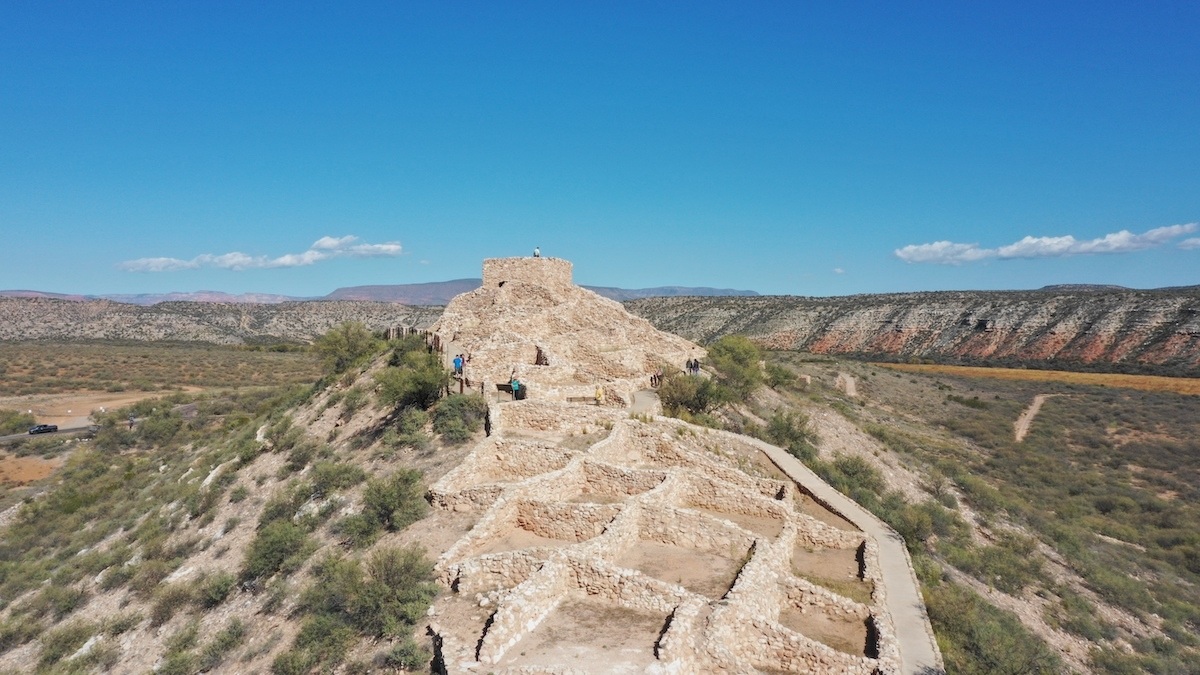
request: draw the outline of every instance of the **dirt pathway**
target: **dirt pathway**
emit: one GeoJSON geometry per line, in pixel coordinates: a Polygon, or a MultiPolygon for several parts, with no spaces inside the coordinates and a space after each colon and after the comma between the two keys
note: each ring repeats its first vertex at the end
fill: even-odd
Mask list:
{"type": "Polygon", "coordinates": [[[1015,432],[1015,442],[1021,442],[1028,433],[1029,428],[1045,400],[1055,394],[1037,394],[1026,410],[1022,412],[1014,424],[1015,432]]]}
{"type": "Polygon", "coordinates": [[[854,398],[858,396],[857,392],[856,379],[854,376],[844,373],[838,373],[835,383],[836,387],[843,390],[847,396],[854,398]]]}

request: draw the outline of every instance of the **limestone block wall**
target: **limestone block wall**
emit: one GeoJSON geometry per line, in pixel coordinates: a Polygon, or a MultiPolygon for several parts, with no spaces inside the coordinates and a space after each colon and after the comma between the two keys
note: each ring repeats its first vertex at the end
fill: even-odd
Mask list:
{"type": "Polygon", "coordinates": [[[639,536],[643,540],[656,542],[708,552],[727,557],[737,558],[747,554],[754,542],[754,535],[724,521],[718,521],[693,511],[670,508],[653,509],[644,509],[641,516],[639,536]]]}
{"type": "Polygon", "coordinates": [[[564,259],[548,257],[508,258],[486,258],[483,263],[483,277],[482,282],[484,287],[501,287],[501,284],[510,281],[517,281],[547,287],[573,286],[573,266],[571,262],[564,259]]]}
{"type": "MultiPolygon", "coordinates": [[[[544,465],[546,472],[497,485],[502,491],[473,529],[438,560],[439,580],[458,593],[483,593],[481,605],[497,607],[478,643],[477,659],[484,664],[495,664],[567,599],[578,598],[662,615],[667,626],[655,644],[656,667],[666,672],[768,671],[894,673],[899,657],[875,544],[862,532],[838,529],[794,510],[790,482],[749,478],[713,449],[706,433],[679,434],[666,422],[647,423],[624,416],[604,416],[596,407],[508,404],[497,407],[501,437],[480,444],[476,461],[465,463],[442,480],[469,494],[472,480],[503,466],[513,476],[544,465]],[[718,602],[662,578],[617,564],[638,542],[655,542],[743,561],[731,587],[718,602]],[[793,575],[790,562],[797,546],[844,549],[863,545],[863,578],[874,583],[872,601],[865,606],[793,575]],[[844,653],[800,634],[780,622],[784,610],[869,621],[878,639],[879,659],[844,653]],[[503,440],[503,433],[595,428],[612,423],[610,435],[583,451],[546,463],[533,456],[567,452],[541,442],[503,440]],[[519,530],[557,541],[499,553],[480,553],[519,530]],[[781,524],[778,533],[753,531],[721,514],[777,519],[781,524]],[[526,453],[512,462],[496,455],[526,453]]],[[[536,665],[502,672],[537,672],[536,665]]]]}
{"type": "Polygon", "coordinates": [[[611,426],[627,414],[619,410],[549,402],[544,400],[526,400],[507,403],[499,406],[499,426],[503,429],[519,429],[568,433],[581,433],[585,428],[593,432],[605,424],[611,426]]]}
{"type": "Polygon", "coordinates": [[[545,551],[533,549],[526,549],[468,558],[445,569],[445,585],[454,587],[458,593],[471,594],[512,588],[524,582],[541,568],[546,558],[545,551]]]}
{"type": "Polygon", "coordinates": [[[541,568],[540,572],[513,588],[493,615],[481,642],[477,656],[478,660],[484,663],[496,663],[502,658],[505,652],[541,623],[563,600],[567,567],[561,560],[550,560],[541,568]]]}
{"type": "Polygon", "coordinates": [[[569,504],[540,501],[522,501],[517,507],[517,524],[520,528],[540,536],[570,542],[579,542],[598,536],[623,508],[618,504],[569,504]]]}

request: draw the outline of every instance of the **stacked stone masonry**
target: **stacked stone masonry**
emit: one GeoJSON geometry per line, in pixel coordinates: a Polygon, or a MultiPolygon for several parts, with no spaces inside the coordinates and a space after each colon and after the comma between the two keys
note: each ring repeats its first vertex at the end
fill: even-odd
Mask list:
{"type": "Polygon", "coordinates": [[[492,407],[493,435],[478,444],[470,458],[429,489],[434,507],[479,513],[475,526],[437,561],[439,581],[452,592],[434,607],[430,626],[447,672],[550,673],[585,672],[801,672],[898,673],[898,654],[874,544],[861,532],[835,527],[795,510],[795,483],[750,477],[712,448],[728,439],[675,421],[615,417],[606,409],[579,405],[556,430],[563,439],[585,430],[608,429],[608,435],[584,450],[566,450],[553,439],[531,440],[546,431],[545,418],[531,411],[538,403],[525,400],[492,407]],[[590,661],[587,631],[578,634],[577,662],[554,661],[560,654],[539,654],[572,616],[630,617],[625,649],[604,653],[605,645],[592,645],[605,660],[590,661]],[[871,589],[867,604],[845,597],[794,569],[795,552],[843,551],[842,558],[857,559],[856,581],[871,589]],[[456,605],[475,607],[487,620],[466,626],[439,620],[456,605]],[[832,625],[861,638],[853,645],[829,639],[818,629],[832,625]],[[686,569],[688,560],[698,561],[700,569],[686,569]],[[816,626],[811,636],[801,629],[816,626]]]}

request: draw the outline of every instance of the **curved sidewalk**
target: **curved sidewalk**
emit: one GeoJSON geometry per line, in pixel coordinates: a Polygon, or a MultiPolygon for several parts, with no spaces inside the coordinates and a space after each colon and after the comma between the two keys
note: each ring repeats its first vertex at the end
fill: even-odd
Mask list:
{"type": "Polygon", "coordinates": [[[903,540],[892,528],[866,509],[833,488],[797,459],[782,449],[754,438],[711,429],[712,433],[727,434],[741,442],[753,444],[761,450],[785,473],[818,501],[837,512],[872,537],[878,544],[881,570],[887,587],[887,604],[893,620],[898,641],[903,673],[922,674],[944,673],[944,664],[933,633],[912,564],[903,540]]]}

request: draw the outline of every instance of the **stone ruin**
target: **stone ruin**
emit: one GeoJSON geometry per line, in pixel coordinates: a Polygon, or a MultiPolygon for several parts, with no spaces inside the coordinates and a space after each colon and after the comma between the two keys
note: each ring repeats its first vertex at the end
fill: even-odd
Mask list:
{"type": "Polygon", "coordinates": [[[449,673],[722,672],[899,673],[899,653],[874,540],[790,481],[745,472],[747,457],[761,457],[761,450],[738,437],[615,407],[570,402],[576,387],[594,387],[598,378],[622,398],[645,386],[649,372],[662,361],[681,363],[701,349],[627,315],[620,306],[570,284],[570,262],[551,259],[487,260],[482,288],[454,299],[435,329],[470,355],[478,377],[504,380],[515,366],[532,385],[531,399],[490,403],[491,434],[477,444],[465,461],[429,488],[433,508],[478,514],[473,528],[437,560],[438,581],[449,591],[429,611],[437,666],[449,673]],[[529,357],[536,346],[550,358],[549,366],[535,366],[529,357]]]}
{"type": "Polygon", "coordinates": [[[485,259],[482,287],[454,298],[431,329],[448,355],[461,353],[469,356],[465,376],[475,386],[494,391],[496,385],[517,377],[537,399],[592,401],[599,386],[608,405],[628,405],[634,392],[648,387],[650,374],[661,366],[682,369],[688,358],[703,358],[705,350],[682,338],[659,331],[645,319],[632,316],[618,303],[572,283],[572,263],[563,259],[541,257],[485,259]]]}

